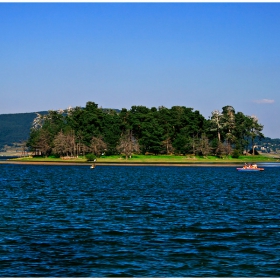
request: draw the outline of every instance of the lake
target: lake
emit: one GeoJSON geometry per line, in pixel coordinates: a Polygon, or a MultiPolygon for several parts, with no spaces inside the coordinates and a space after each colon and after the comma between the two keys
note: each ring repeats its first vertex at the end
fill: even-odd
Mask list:
{"type": "Polygon", "coordinates": [[[280,166],[271,164],[265,165],[265,172],[237,172],[235,167],[200,167],[98,166],[94,169],[84,166],[53,166],[0,164],[0,277],[7,277],[248,277],[280,277],[280,166]]]}

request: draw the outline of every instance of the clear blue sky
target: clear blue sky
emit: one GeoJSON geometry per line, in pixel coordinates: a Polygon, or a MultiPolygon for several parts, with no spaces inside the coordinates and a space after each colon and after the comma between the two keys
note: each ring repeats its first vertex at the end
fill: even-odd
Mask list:
{"type": "Polygon", "coordinates": [[[247,115],[256,115],[260,123],[264,125],[264,135],[273,138],[280,138],[280,3],[0,3],[0,114],[30,112],[79,106],[85,106],[87,101],[92,101],[105,108],[129,108],[133,105],[143,105],[149,107],[181,105],[199,110],[207,119],[215,109],[221,110],[223,106],[230,105],[247,115]]]}

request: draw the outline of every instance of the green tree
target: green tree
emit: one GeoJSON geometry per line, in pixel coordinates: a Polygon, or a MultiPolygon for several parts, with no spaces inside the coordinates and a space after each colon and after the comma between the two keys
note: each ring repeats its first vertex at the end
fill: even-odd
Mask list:
{"type": "Polygon", "coordinates": [[[235,111],[233,107],[228,105],[229,106],[225,106],[222,108],[223,128],[223,129],[225,133],[225,139],[227,143],[227,147],[226,149],[228,153],[228,155],[231,151],[231,144],[235,142],[236,138],[234,134],[234,130],[236,125],[235,120],[235,111]]]}
{"type": "Polygon", "coordinates": [[[107,155],[116,154],[117,152],[116,147],[117,145],[122,132],[121,127],[122,122],[120,116],[115,111],[111,110],[103,114],[102,124],[101,129],[103,140],[106,144],[107,148],[106,149],[106,153],[107,155]]]}
{"type": "Polygon", "coordinates": [[[144,106],[132,106],[130,110],[123,108],[119,113],[114,110],[98,108],[97,104],[93,102],[87,102],[85,108],[79,107],[56,111],[48,111],[48,114],[43,116],[38,114],[34,121],[27,144],[30,149],[35,150],[41,147],[44,154],[59,153],[74,155],[85,154],[93,150],[92,138],[102,134],[102,140],[106,146],[106,154],[116,154],[130,143],[137,143],[138,147],[137,152],[148,153],[174,153],[181,154],[194,153],[209,154],[209,149],[205,146],[210,145],[212,150],[223,155],[221,144],[227,144],[223,148],[228,155],[232,148],[242,152],[250,139],[253,147],[255,139],[263,136],[262,132],[263,126],[253,119],[240,112],[236,114],[233,106],[224,106],[222,112],[213,111],[211,118],[207,120],[196,110],[182,106],[174,106],[169,109],[160,105],[158,109],[154,107],[150,109],[144,106]],[[70,143],[66,153],[66,143],[70,143]],[[203,151],[200,149],[204,146],[203,151]]]}
{"type": "Polygon", "coordinates": [[[235,116],[235,121],[236,125],[234,131],[234,132],[236,139],[235,143],[235,147],[241,154],[246,148],[246,151],[249,143],[248,140],[250,135],[250,131],[249,126],[250,128],[251,121],[249,117],[244,115],[242,112],[238,112],[235,116]]]}
{"type": "Polygon", "coordinates": [[[261,131],[263,130],[263,125],[259,124],[258,122],[258,118],[255,116],[251,116],[250,118],[249,116],[250,123],[249,130],[249,134],[251,138],[252,147],[253,155],[255,155],[254,142],[254,141],[256,137],[263,138],[265,137],[261,131]]]}

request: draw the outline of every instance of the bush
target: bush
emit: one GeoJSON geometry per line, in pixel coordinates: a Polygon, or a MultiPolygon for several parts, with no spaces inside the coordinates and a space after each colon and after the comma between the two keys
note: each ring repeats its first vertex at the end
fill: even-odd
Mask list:
{"type": "Polygon", "coordinates": [[[50,158],[57,158],[61,157],[57,154],[53,154],[48,157],[50,158]]]}
{"type": "Polygon", "coordinates": [[[88,161],[92,161],[96,160],[96,155],[95,155],[91,153],[90,154],[86,154],[85,156],[87,160],[88,161]]]}
{"type": "Polygon", "coordinates": [[[232,157],[233,158],[239,158],[240,154],[238,150],[234,149],[236,150],[233,150],[232,157]]]}

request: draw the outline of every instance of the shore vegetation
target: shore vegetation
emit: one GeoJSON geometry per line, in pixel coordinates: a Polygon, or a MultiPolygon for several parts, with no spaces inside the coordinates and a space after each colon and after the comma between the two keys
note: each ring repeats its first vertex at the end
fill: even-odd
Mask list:
{"type": "Polygon", "coordinates": [[[85,108],[79,107],[56,111],[50,111],[45,115],[38,114],[33,122],[29,138],[26,144],[33,155],[40,155],[46,158],[50,156],[62,158],[77,158],[88,155],[95,155],[101,162],[106,155],[106,160],[110,160],[110,156],[121,160],[124,156],[126,160],[150,160],[149,156],[156,161],[168,158],[168,161],[197,160],[201,161],[230,159],[241,160],[243,155],[249,155],[255,156],[259,153],[255,149],[255,140],[264,137],[262,133],[263,127],[255,116],[247,116],[241,112],[236,112],[232,106],[223,106],[222,111],[214,110],[211,115],[207,120],[196,110],[182,106],[174,106],[169,109],[163,106],[148,108],[144,106],[132,106],[130,110],[124,108],[120,111],[101,109],[95,102],[87,102],[85,108]]]}
{"type": "MultiPolygon", "coordinates": [[[[259,155],[255,156],[249,155],[240,156],[239,158],[234,158],[231,156],[223,158],[215,156],[197,156],[189,155],[185,156],[175,155],[133,155],[129,159],[124,155],[118,155],[102,156],[97,159],[96,163],[148,163],[187,163],[185,164],[192,163],[234,163],[267,162],[279,162],[280,158],[279,159],[263,155],[259,155]]],[[[38,156],[34,157],[28,156],[30,157],[23,157],[12,159],[13,161],[30,162],[54,162],[61,163],[65,162],[78,163],[85,163],[94,161],[97,158],[88,156],[70,157],[55,157],[51,156],[47,157],[38,156]]]]}

